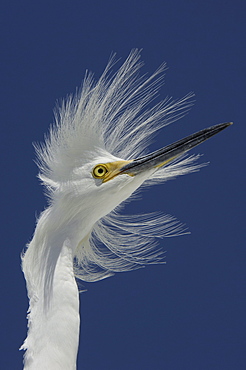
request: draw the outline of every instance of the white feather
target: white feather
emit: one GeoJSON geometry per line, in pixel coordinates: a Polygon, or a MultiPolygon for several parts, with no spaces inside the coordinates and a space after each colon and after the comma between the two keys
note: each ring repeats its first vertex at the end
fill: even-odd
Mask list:
{"type": "Polygon", "coordinates": [[[162,253],[156,249],[156,237],[176,235],[183,232],[182,227],[172,217],[155,214],[136,216],[121,215],[117,206],[128,198],[143,183],[147,185],[157,183],[197,170],[200,166],[194,165],[195,156],[184,158],[158,170],[148,172],[136,179],[126,175],[119,176],[105,185],[103,190],[91,175],[91,170],[95,164],[123,159],[127,160],[135,158],[145,153],[148,145],[154,134],[166,125],[182,117],[191,106],[193,94],[189,94],[179,100],[166,99],[150,108],[148,104],[155,99],[162,80],[162,73],[165,69],[165,63],[150,77],[139,77],[139,70],[142,65],[139,52],[134,49],[126,60],[115,74],[109,74],[116,60],[112,58],[98,82],[94,81],[91,74],[86,75],[81,90],[73,97],[69,97],[55,113],[55,121],[44,144],[36,145],[37,156],[40,172],[39,176],[45,186],[49,199],[49,207],[43,212],[38,220],[34,236],[23,257],[23,269],[27,283],[28,293],[30,299],[28,336],[22,348],[26,349],[25,369],[75,369],[75,362],[78,343],[78,293],[75,281],[75,276],[85,281],[95,281],[110,276],[114,273],[134,269],[149,263],[158,263],[162,261],[162,253]]]}
{"type": "MultiPolygon", "coordinates": [[[[91,73],[86,76],[82,87],[75,97],[69,97],[55,113],[56,121],[50,130],[50,134],[44,145],[36,146],[40,169],[40,177],[48,187],[50,198],[53,199],[53,191],[63,183],[76,178],[76,169],[87,163],[98,151],[103,150],[117,157],[127,159],[133,159],[146,152],[147,146],[155,133],[160,129],[185,115],[192,104],[191,98],[195,95],[191,93],[179,100],[168,98],[151,108],[146,107],[156,96],[163,77],[162,73],[165,69],[165,63],[150,77],[139,77],[138,72],[142,65],[139,52],[134,49],[114,76],[108,76],[111,68],[114,63],[114,58],[111,59],[103,74],[97,83],[93,81],[91,73]]],[[[106,216],[95,224],[90,234],[84,242],[84,246],[77,249],[75,254],[76,262],[76,276],[88,281],[95,281],[100,278],[110,275],[116,271],[124,271],[138,266],[140,262],[134,265],[130,256],[131,263],[127,263],[127,257],[116,257],[124,244],[124,251],[128,247],[127,255],[136,254],[136,245],[141,245],[142,264],[155,261],[156,256],[152,252],[151,257],[144,258],[144,250],[148,254],[152,247],[153,242],[151,238],[158,235],[165,236],[165,230],[157,233],[161,220],[153,218],[156,228],[152,229],[147,227],[148,235],[139,234],[135,244],[128,224],[117,212],[112,212],[111,216],[106,216]],[[128,229],[128,237],[119,234],[121,228],[118,229],[117,244],[109,227],[104,224],[110,225],[120,220],[122,228],[128,229]],[[97,246],[99,242],[108,248],[108,253],[100,253],[97,246]],[[114,264],[121,258],[120,266],[114,264]]],[[[197,157],[191,156],[158,170],[146,181],[146,185],[164,181],[197,170],[201,166],[193,164],[197,157]]],[[[132,227],[134,224],[134,215],[129,217],[132,227]]],[[[135,231],[140,226],[138,221],[135,225],[135,231]]],[[[146,225],[144,216],[140,224],[146,225]]],[[[165,215],[165,226],[168,220],[165,215]]],[[[175,228],[172,233],[177,234],[175,228]]]]}

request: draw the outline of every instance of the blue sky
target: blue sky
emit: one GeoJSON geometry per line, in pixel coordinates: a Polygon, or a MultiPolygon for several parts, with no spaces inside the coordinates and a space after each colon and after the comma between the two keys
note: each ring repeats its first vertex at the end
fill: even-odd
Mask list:
{"type": "Polygon", "coordinates": [[[18,349],[26,335],[26,312],[28,304],[23,276],[20,267],[20,252],[31,238],[35,224],[35,217],[44,209],[46,202],[38,183],[32,142],[41,141],[53,118],[53,108],[57,100],[73,92],[80,85],[86,69],[93,71],[96,78],[100,76],[112,51],[124,60],[132,48],[142,48],[143,73],[152,72],[165,60],[168,66],[164,85],[160,92],[160,100],[167,95],[178,98],[193,90],[196,95],[196,103],[188,115],[160,132],[151,149],[157,149],[201,129],[221,122],[234,121],[234,125],[195,149],[192,153],[204,153],[202,161],[211,163],[199,172],[144,191],[140,199],[128,205],[124,211],[128,213],[159,211],[174,215],[188,226],[192,234],[181,237],[161,240],[160,245],[166,252],[166,265],[153,266],[133,272],[123,273],[98,283],[85,285],[88,291],[81,295],[81,337],[77,369],[95,370],[100,368],[110,370],[185,369],[246,369],[245,309],[245,256],[244,228],[245,206],[245,108],[245,14],[246,6],[244,1],[198,0],[180,1],[142,0],[118,2],[109,0],[101,1],[9,1],[1,4],[1,125],[2,167],[1,186],[2,252],[0,275],[2,284],[0,313],[1,325],[1,369],[22,369],[22,354],[18,349]]]}

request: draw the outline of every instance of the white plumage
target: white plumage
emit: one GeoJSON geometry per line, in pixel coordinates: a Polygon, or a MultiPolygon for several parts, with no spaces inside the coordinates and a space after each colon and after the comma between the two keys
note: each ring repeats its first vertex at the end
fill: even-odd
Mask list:
{"type": "Polygon", "coordinates": [[[140,170],[133,171],[134,158],[145,155],[147,146],[154,133],[166,125],[183,116],[191,106],[193,94],[189,94],[180,100],[175,101],[168,98],[149,109],[148,104],[155,98],[162,79],[163,65],[150,77],[139,77],[138,73],[141,66],[139,51],[134,50],[115,74],[110,73],[114,62],[112,58],[98,82],[94,82],[91,73],[85,77],[81,90],[73,97],[68,98],[56,112],[55,121],[45,142],[36,148],[40,172],[39,176],[46,188],[49,200],[49,206],[39,217],[34,235],[23,257],[23,270],[25,275],[30,303],[28,319],[28,335],[22,347],[25,351],[25,370],[69,370],[75,369],[79,334],[79,298],[75,277],[87,281],[97,281],[118,272],[134,269],[149,263],[157,263],[161,261],[161,252],[156,249],[156,237],[170,236],[182,233],[182,227],[171,217],[158,214],[127,216],[120,214],[117,206],[127,199],[143,184],[150,185],[197,170],[200,166],[194,164],[196,156],[176,158],[179,154],[166,161],[159,162],[140,170]],[[115,168],[111,179],[97,177],[94,170],[101,163],[100,171],[106,171],[106,176],[111,176],[111,164],[115,168]]]}

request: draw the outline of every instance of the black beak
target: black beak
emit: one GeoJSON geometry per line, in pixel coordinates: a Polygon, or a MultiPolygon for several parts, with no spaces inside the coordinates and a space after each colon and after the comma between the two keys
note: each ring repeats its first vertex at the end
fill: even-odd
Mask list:
{"type": "Polygon", "coordinates": [[[143,157],[134,160],[121,168],[120,173],[124,173],[132,175],[136,175],[136,174],[149,169],[154,168],[160,167],[164,166],[171,161],[213,136],[232,124],[231,122],[216,125],[202,130],[165,147],[143,157]]]}

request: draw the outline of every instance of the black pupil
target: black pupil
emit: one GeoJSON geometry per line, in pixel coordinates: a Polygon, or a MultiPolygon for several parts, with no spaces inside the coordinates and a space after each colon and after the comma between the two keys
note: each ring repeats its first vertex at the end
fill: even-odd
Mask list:
{"type": "Polygon", "coordinates": [[[99,168],[98,171],[99,174],[101,174],[105,171],[101,168],[99,168]]]}

